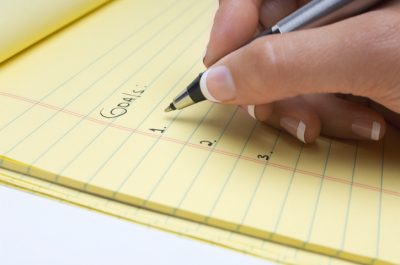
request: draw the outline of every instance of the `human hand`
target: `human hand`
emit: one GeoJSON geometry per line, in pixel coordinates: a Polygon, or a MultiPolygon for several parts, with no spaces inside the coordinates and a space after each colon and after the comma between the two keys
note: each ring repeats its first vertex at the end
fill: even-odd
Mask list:
{"type": "Polygon", "coordinates": [[[206,80],[207,88],[212,96],[223,104],[241,105],[256,119],[280,129],[284,129],[304,142],[314,142],[320,134],[334,137],[350,139],[370,139],[377,140],[383,137],[386,128],[385,119],[400,129],[400,0],[388,1],[371,11],[327,26],[277,35],[262,37],[235,51],[239,47],[299,7],[310,1],[280,0],[220,0],[220,6],[216,14],[204,62],[207,67],[211,67],[206,80]],[[341,93],[339,98],[333,93],[341,93]]]}

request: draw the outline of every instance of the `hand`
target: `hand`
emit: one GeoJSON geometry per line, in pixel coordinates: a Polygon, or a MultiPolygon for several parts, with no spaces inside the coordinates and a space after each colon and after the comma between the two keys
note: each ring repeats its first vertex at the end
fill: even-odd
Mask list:
{"type": "Polygon", "coordinates": [[[314,142],[321,133],[328,136],[350,139],[370,139],[377,140],[383,137],[386,127],[385,119],[400,129],[400,0],[387,1],[373,10],[362,14],[327,26],[277,35],[262,37],[235,51],[239,47],[308,1],[282,0],[220,0],[220,6],[216,14],[204,62],[206,66],[211,67],[206,76],[207,88],[213,98],[209,97],[212,101],[219,101],[223,104],[241,105],[256,119],[280,129],[284,129],[304,142],[314,142]],[[340,93],[340,98],[334,93],[340,93]]]}

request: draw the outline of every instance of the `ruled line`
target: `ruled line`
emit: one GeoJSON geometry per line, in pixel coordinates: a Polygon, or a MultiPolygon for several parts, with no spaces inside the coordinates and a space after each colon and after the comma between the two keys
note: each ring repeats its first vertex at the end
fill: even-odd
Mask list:
{"type": "Polygon", "coordinates": [[[324,181],[324,177],[326,172],[326,170],[328,163],[329,158],[332,145],[332,138],[331,138],[329,146],[325,163],[323,172],[323,176],[321,180],[315,205],[311,223],[309,228],[309,232],[306,241],[304,242],[302,247],[305,248],[308,243],[309,243],[313,229],[313,227],[319,203],[319,201],[323,185],[324,181]]]}
{"type": "MultiPolygon", "coordinates": [[[[170,169],[186,146],[187,145],[183,145],[179,151],[171,162],[168,167],[164,172],[163,174],[157,182],[156,184],[143,203],[142,206],[145,206],[147,202],[148,202],[152,195],[155,191],[170,169]]],[[[208,115],[211,110],[214,106],[214,104],[212,104],[198,124],[189,137],[187,141],[191,141],[190,140],[197,131],[200,126],[208,115]]],[[[173,119],[174,122],[180,113],[173,119]]],[[[154,146],[155,144],[149,149],[151,150],[154,146]]]]}
{"type": "MultiPolygon", "coordinates": [[[[174,208],[173,214],[176,214],[176,211],[180,208],[186,197],[190,191],[192,189],[193,185],[197,179],[205,165],[208,161],[210,157],[213,152],[211,151],[210,151],[200,168],[193,179],[185,193],[175,209],[174,208]]],[[[212,149],[214,149],[218,146],[219,142],[224,134],[231,123],[237,112],[239,107],[237,107],[235,111],[229,120],[218,139],[217,140],[216,144],[214,145],[212,149]]]]}
{"type": "MultiPolygon", "coordinates": [[[[120,85],[114,90],[103,100],[85,116],[88,116],[94,111],[113,94],[123,86],[127,82],[139,72],[154,59],[165,49],[171,45],[176,39],[179,36],[183,33],[204,14],[204,12],[213,5],[209,5],[203,10],[182,30],[175,36],[165,45],[147,61],[136,71],[132,74],[120,85]]],[[[103,130],[82,149],[57,175],[55,181],[57,181],[60,175],[90,146],[108,127],[106,126],[103,130]]],[[[76,124],[60,138],[47,150],[39,157],[41,157],[46,153],[52,148],[57,145],[58,142],[62,139],[80,124],[84,119],[82,119],[76,124]]],[[[201,33],[202,34],[209,28],[209,24],[201,33]]],[[[153,109],[147,117],[155,110],[153,109]]],[[[143,123],[147,118],[146,118],[141,122],[143,123]]],[[[118,119],[114,118],[113,122],[118,119]]],[[[167,93],[164,98],[168,95],[167,93]]],[[[150,89],[148,87],[146,90],[150,89]]],[[[38,160],[36,158],[35,162],[38,160]]],[[[34,164],[32,162],[31,166],[34,164]]]]}
{"type": "MultiPolygon", "coordinates": [[[[377,234],[377,242],[375,258],[372,263],[373,265],[379,259],[380,249],[380,232],[381,224],[382,204],[382,194],[381,192],[379,199],[379,213],[378,217],[377,234]]],[[[382,190],[383,185],[384,171],[385,151],[385,147],[386,135],[383,139],[382,146],[382,158],[381,177],[380,186],[382,190]]]]}
{"type": "MultiPolygon", "coordinates": [[[[234,165],[231,170],[225,182],[218,195],[216,200],[209,213],[206,217],[205,219],[205,223],[207,223],[209,218],[210,218],[214,211],[228,183],[234,171],[235,170],[239,160],[239,158],[237,158],[234,165]]],[[[258,120],[253,127],[240,153],[241,156],[242,154],[245,149],[259,122],[258,120]]]]}
{"type": "MultiPolygon", "coordinates": [[[[353,186],[350,186],[348,203],[347,208],[347,210],[345,218],[345,225],[343,230],[342,243],[341,248],[337,251],[336,255],[337,257],[340,255],[344,248],[346,237],[348,221],[348,219],[350,211],[350,207],[352,196],[353,186]]],[[[354,180],[355,174],[355,170],[357,161],[358,151],[359,141],[357,141],[356,149],[355,154],[353,168],[352,177],[352,181],[354,180]]]]}
{"type": "MultiPolygon", "coordinates": [[[[160,33],[170,26],[173,23],[181,16],[185,14],[189,9],[194,8],[192,7],[196,5],[190,5],[186,9],[173,18],[170,22],[166,24],[142,44],[137,48],[135,49],[130,53],[122,60],[116,64],[111,68],[104,74],[100,76],[97,80],[81,92],[73,99],[61,108],[64,109],[75,101],[106,76],[113,71],[125,61],[138,51],[148,43],[160,33]]],[[[53,118],[59,114],[61,112],[57,112],[49,118],[40,125],[33,130],[21,140],[6,152],[3,155],[5,156],[14,149],[27,139],[34,133],[48,122],[53,118]]],[[[109,95],[111,96],[118,88],[117,88],[109,95]]],[[[0,166],[2,165],[3,161],[1,158],[0,162],[0,166]]]]}
{"type": "MultiPolygon", "coordinates": [[[[289,185],[287,189],[283,203],[275,226],[274,231],[270,234],[269,239],[273,239],[271,238],[275,235],[280,223],[281,217],[285,207],[288,195],[290,191],[291,187],[296,171],[293,171],[289,185]]],[[[295,166],[295,170],[297,167],[301,156],[302,150],[303,152],[304,143],[302,143],[301,149],[300,149],[297,161],[295,166]]]]}
{"type": "MultiPolygon", "coordinates": [[[[183,145],[190,146],[190,147],[212,152],[237,158],[238,156],[241,159],[249,161],[254,163],[265,164],[267,163],[258,159],[246,156],[240,156],[237,154],[225,151],[218,149],[214,149],[196,144],[168,137],[158,135],[135,129],[120,125],[114,124],[93,118],[74,112],[54,106],[46,104],[38,103],[38,105],[59,111],[69,115],[75,116],[89,121],[113,128],[126,131],[131,132],[149,137],[156,138],[160,138],[160,140],[168,141],[183,145]]],[[[387,194],[400,197],[400,192],[395,191],[371,186],[360,183],[345,180],[330,176],[324,176],[324,181],[327,180],[357,187],[387,194]]],[[[303,170],[279,164],[268,162],[269,166],[289,171],[296,171],[294,172],[314,177],[321,178],[323,177],[322,175],[317,173],[303,170]]],[[[0,92],[0,96],[7,97],[35,104],[36,101],[18,96],[14,95],[8,93],[0,92]]]]}
{"type": "MultiPolygon", "coordinates": [[[[131,132],[125,139],[117,148],[107,159],[96,171],[92,176],[85,184],[84,189],[86,189],[87,184],[89,184],[92,180],[101,170],[107,163],[120,149],[131,137],[135,132],[139,131],[138,129],[148,118],[154,111],[182,80],[193,68],[199,61],[201,59],[196,59],[196,61],[174,86],[173,86],[151,111],[134,130],[131,131],[131,132]]],[[[150,88],[153,83],[161,76],[180,58],[193,44],[199,37],[203,35],[206,30],[209,29],[210,25],[208,25],[204,30],[200,32],[200,33],[178,56],[162,71],[160,73],[148,86],[147,89],[150,88]]],[[[163,139],[162,136],[156,135],[154,135],[157,140],[156,141],[160,140],[158,139],[163,139]]],[[[166,131],[171,126],[172,122],[167,126],[166,131]]],[[[174,120],[175,120],[179,114],[173,119],[174,120]]],[[[173,142],[175,141],[170,141],[173,142]]]]}
{"type": "Polygon", "coordinates": [[[24,115],[30,110],[35,107],[36,104],[46,104],[41,102],[44,100],[60,89],[62,87],[89,68],[101,59],[113,51],[118,47],[131,38],[147,26],[164,13],[171,8],[177,3],[181,0],[179,0],[174,2],[165,9],[158,13],[150,19],[137,29],[131,33],[125,38],[110,49],[108,50],[96,59],[80,70],[75,74],[64,82],[38,101],[35,101],[33,106],[30,107],[24,111],[15,118],[1,128],[0,127],[0,131],[7,127],[24,115]]]}
{"type": "Polygon", "coordinates": [[[244,223],[254,199],[259,187],[259,185],[264,178],[268,176],[264,176],[266,170],[270,160],[272,158],[273,154],[274,151],[279,138],[280,138],[281,132],[282,131],[279,131],[276,138],[272,148],[271,151],[271,155],[269,159],[263,168],[262,172],[260,175],[253,193],[251,197],[246,210],[241,221],[238,225],[236,229],[238,231],[244,223]]]}

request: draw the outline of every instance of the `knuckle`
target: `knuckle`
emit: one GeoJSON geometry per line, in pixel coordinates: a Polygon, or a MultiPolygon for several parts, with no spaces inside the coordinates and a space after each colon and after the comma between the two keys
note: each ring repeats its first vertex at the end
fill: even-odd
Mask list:
{"type": "Polygon", "coordinates": [[[248,45],[243,56],[247,60],[251,60],[251,76],[245,77],[243,78],[247,78],[247,84],[252,84],[252,89],[265,104],[276,100],[280,100],[288,96],[295,96],[301,93],[296,90],[294,90],[292,84],[302,82],[294,69],[299,64],[294,60],[293,55],[298,49],[294,43],[295,39],[288,37],[282,40],[282,36],[272,36],[274,35],[256,40],[250,45],[248,45]]]}
{"type": "Polygon", "coordinates": [[[261,39],[259,40],[255,40],[253,44],[249,46],[245,53],[244,58],[249,58],[252,62],[253,65],[251,74],[255,84],[258,84],[256,88],[261,95],[265,94],[268,90],[263,88],[270,86],[268,84],[274,83],[274,78],[278,77],[278,65],[276,55],[277,52],[272,43],[269,40],[261,39]]]}
{"type": "Polygon", "coordinates": [[[270,69],[271,71],[276,73],[278,69],[277,58],[277,51],[273,45],[270,41],[267,41],[261,44],[263,45],[260,48],[262,56],[260,56],[261,61],[262,59],[261,65],[265,65],[263,66],[267,69],[270,69]]]}

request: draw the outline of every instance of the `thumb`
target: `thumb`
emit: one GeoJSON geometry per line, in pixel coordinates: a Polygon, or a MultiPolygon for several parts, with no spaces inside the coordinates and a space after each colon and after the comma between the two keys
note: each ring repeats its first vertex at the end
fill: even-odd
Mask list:
{"type": "Polygon", "coordinates": [[[207,98],[212,101],[238,105],[256,105],[263,104],[302,94],[323,93],[348,93],[368,97],[383,104],[381,95],[387,95],[385,89],[393,88],[393,84],[400,82],[397,68],[392,66],[399,65],[399,40],[393,40],[393,35],[400,35],[395,33],[393,28],[382,29],[382,23],[398,25],[396,21],[387,21],[393,18],[381,10],[371,12],[324,27],[276,35],[271,35],[260,38],[223,58],[202,75],[201,88],[207,98]]]}

